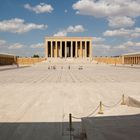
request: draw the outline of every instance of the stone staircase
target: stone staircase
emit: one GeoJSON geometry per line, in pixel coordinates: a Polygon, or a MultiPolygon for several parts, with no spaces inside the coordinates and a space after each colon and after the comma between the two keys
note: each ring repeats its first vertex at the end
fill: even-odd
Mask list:
{"type": "Polygon", "coordinates": [[[83,63],[87,64],[90,63],[94,63],[94,60],[92,60],[89,58],[84,59],[80,58],[66,58],[68,59],[62,58],[48,58],[47,60],[42,63],[46,63],[59,64],[85,64],[83,63]]]}

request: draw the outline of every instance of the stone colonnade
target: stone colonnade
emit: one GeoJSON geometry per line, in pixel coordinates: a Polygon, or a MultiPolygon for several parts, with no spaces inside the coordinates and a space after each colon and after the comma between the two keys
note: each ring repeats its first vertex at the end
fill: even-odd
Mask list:
{"type": "Polygon", "coordinates": [[[91,59],[92,55],[92,38],[90,37],[48,37],[46,38],[45,38],[46,58],[86,58],[90,57],[91,59]]]}
{"type": "Polygon", "coordinates": [[[127,64],[140,64],[140,55],[136,55],[132,56],[123,56],[123,60],[124,62],[122,63],[127,64]]]}

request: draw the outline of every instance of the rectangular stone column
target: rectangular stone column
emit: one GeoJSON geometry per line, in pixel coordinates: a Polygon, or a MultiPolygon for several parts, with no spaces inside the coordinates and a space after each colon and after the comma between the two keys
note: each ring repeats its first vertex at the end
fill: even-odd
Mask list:
{"type": "Polygon", "coordinates": [[[82,41],[80,41],[80,55],[81,59],[83,54],[82,53],[82,41]]]}
{"type": "Polygon", "coordinates": [[[125,59],[123,55],[122,58],[122,62],[120,63],[125,64],[125,59]]]}
{"type": "Polygon", "coordinates": [[[71,58],[73,58],[73,41],[71,41],[71,58]]]}
{"type": "Polygon", "coordinates": [[[90,58],[92,58],[92,41],[90,41],[90,58]]]}
{"type": "Polygon", "coordinates": [[[87,42],[85,42],[85,58],[87,58],[87,42]]]}
{"type": "Polygon", "coordinates": [[[55,41],[56,53],[56,59],[58,56],[58,50],[57,41],[55,41]]]}
{"type": "Polygon", "coordinates": [[[126,60],[124,56],[123,55],[122,64],[125,64],[126,64],[126,60]],[[124,62],[125,63],[123,63],[123,62],[124,62]]]}
{"type": "Polygon", "coordinates": [[[75,55],[77,59],[77,49],[78,45],[76,44],[79,42],[75,41],[75,55]]]}
{"type": "Polygon", "coordinates": [[[135,57],[133,57],[133,64],[135,64],[135,57]]]}
{"type": "Polygon", "coordinates": [[[67,41],[65,41],[65,58],[67,58],[67,41]]]}
{"type": "Polygon", "coordinates": [[[53,56],[53,41],[51,41],[51,59],[53,56]]]}

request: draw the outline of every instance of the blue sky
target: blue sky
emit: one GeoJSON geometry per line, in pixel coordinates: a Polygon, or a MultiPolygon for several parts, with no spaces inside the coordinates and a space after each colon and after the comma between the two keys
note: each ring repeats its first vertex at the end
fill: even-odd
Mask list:
{"type": "Polygon", "coordinates": [[[31,56],[34,54],[39,54],[40,56],[44,56],[44,49],[43,45],[45,36],[93,36],[93,55],[100,56],[112,56],[119,55],[124,53],[140,51],[140,0],[124,0],[122,3],[122,0],[0,0],[1,3],[0,8],[0,52],[5,52],[14,54],[22,56],[31,56]]]}

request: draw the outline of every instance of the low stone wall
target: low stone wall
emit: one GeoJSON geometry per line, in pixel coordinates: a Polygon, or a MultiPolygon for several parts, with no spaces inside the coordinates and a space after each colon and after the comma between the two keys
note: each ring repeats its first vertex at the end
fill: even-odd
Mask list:
{"type": "Polygon", "coordinates": [[[35,64],[41,62],[45,60],[45,58],[18,58],[17,61],[18,64],[21,65],[30,65],[35,64]]]}
{"type": "Polygon", "coordinates": [[[94,57],[93,59],[99,63],[113,64],[122,64],[122,57],[94,57]]]}

